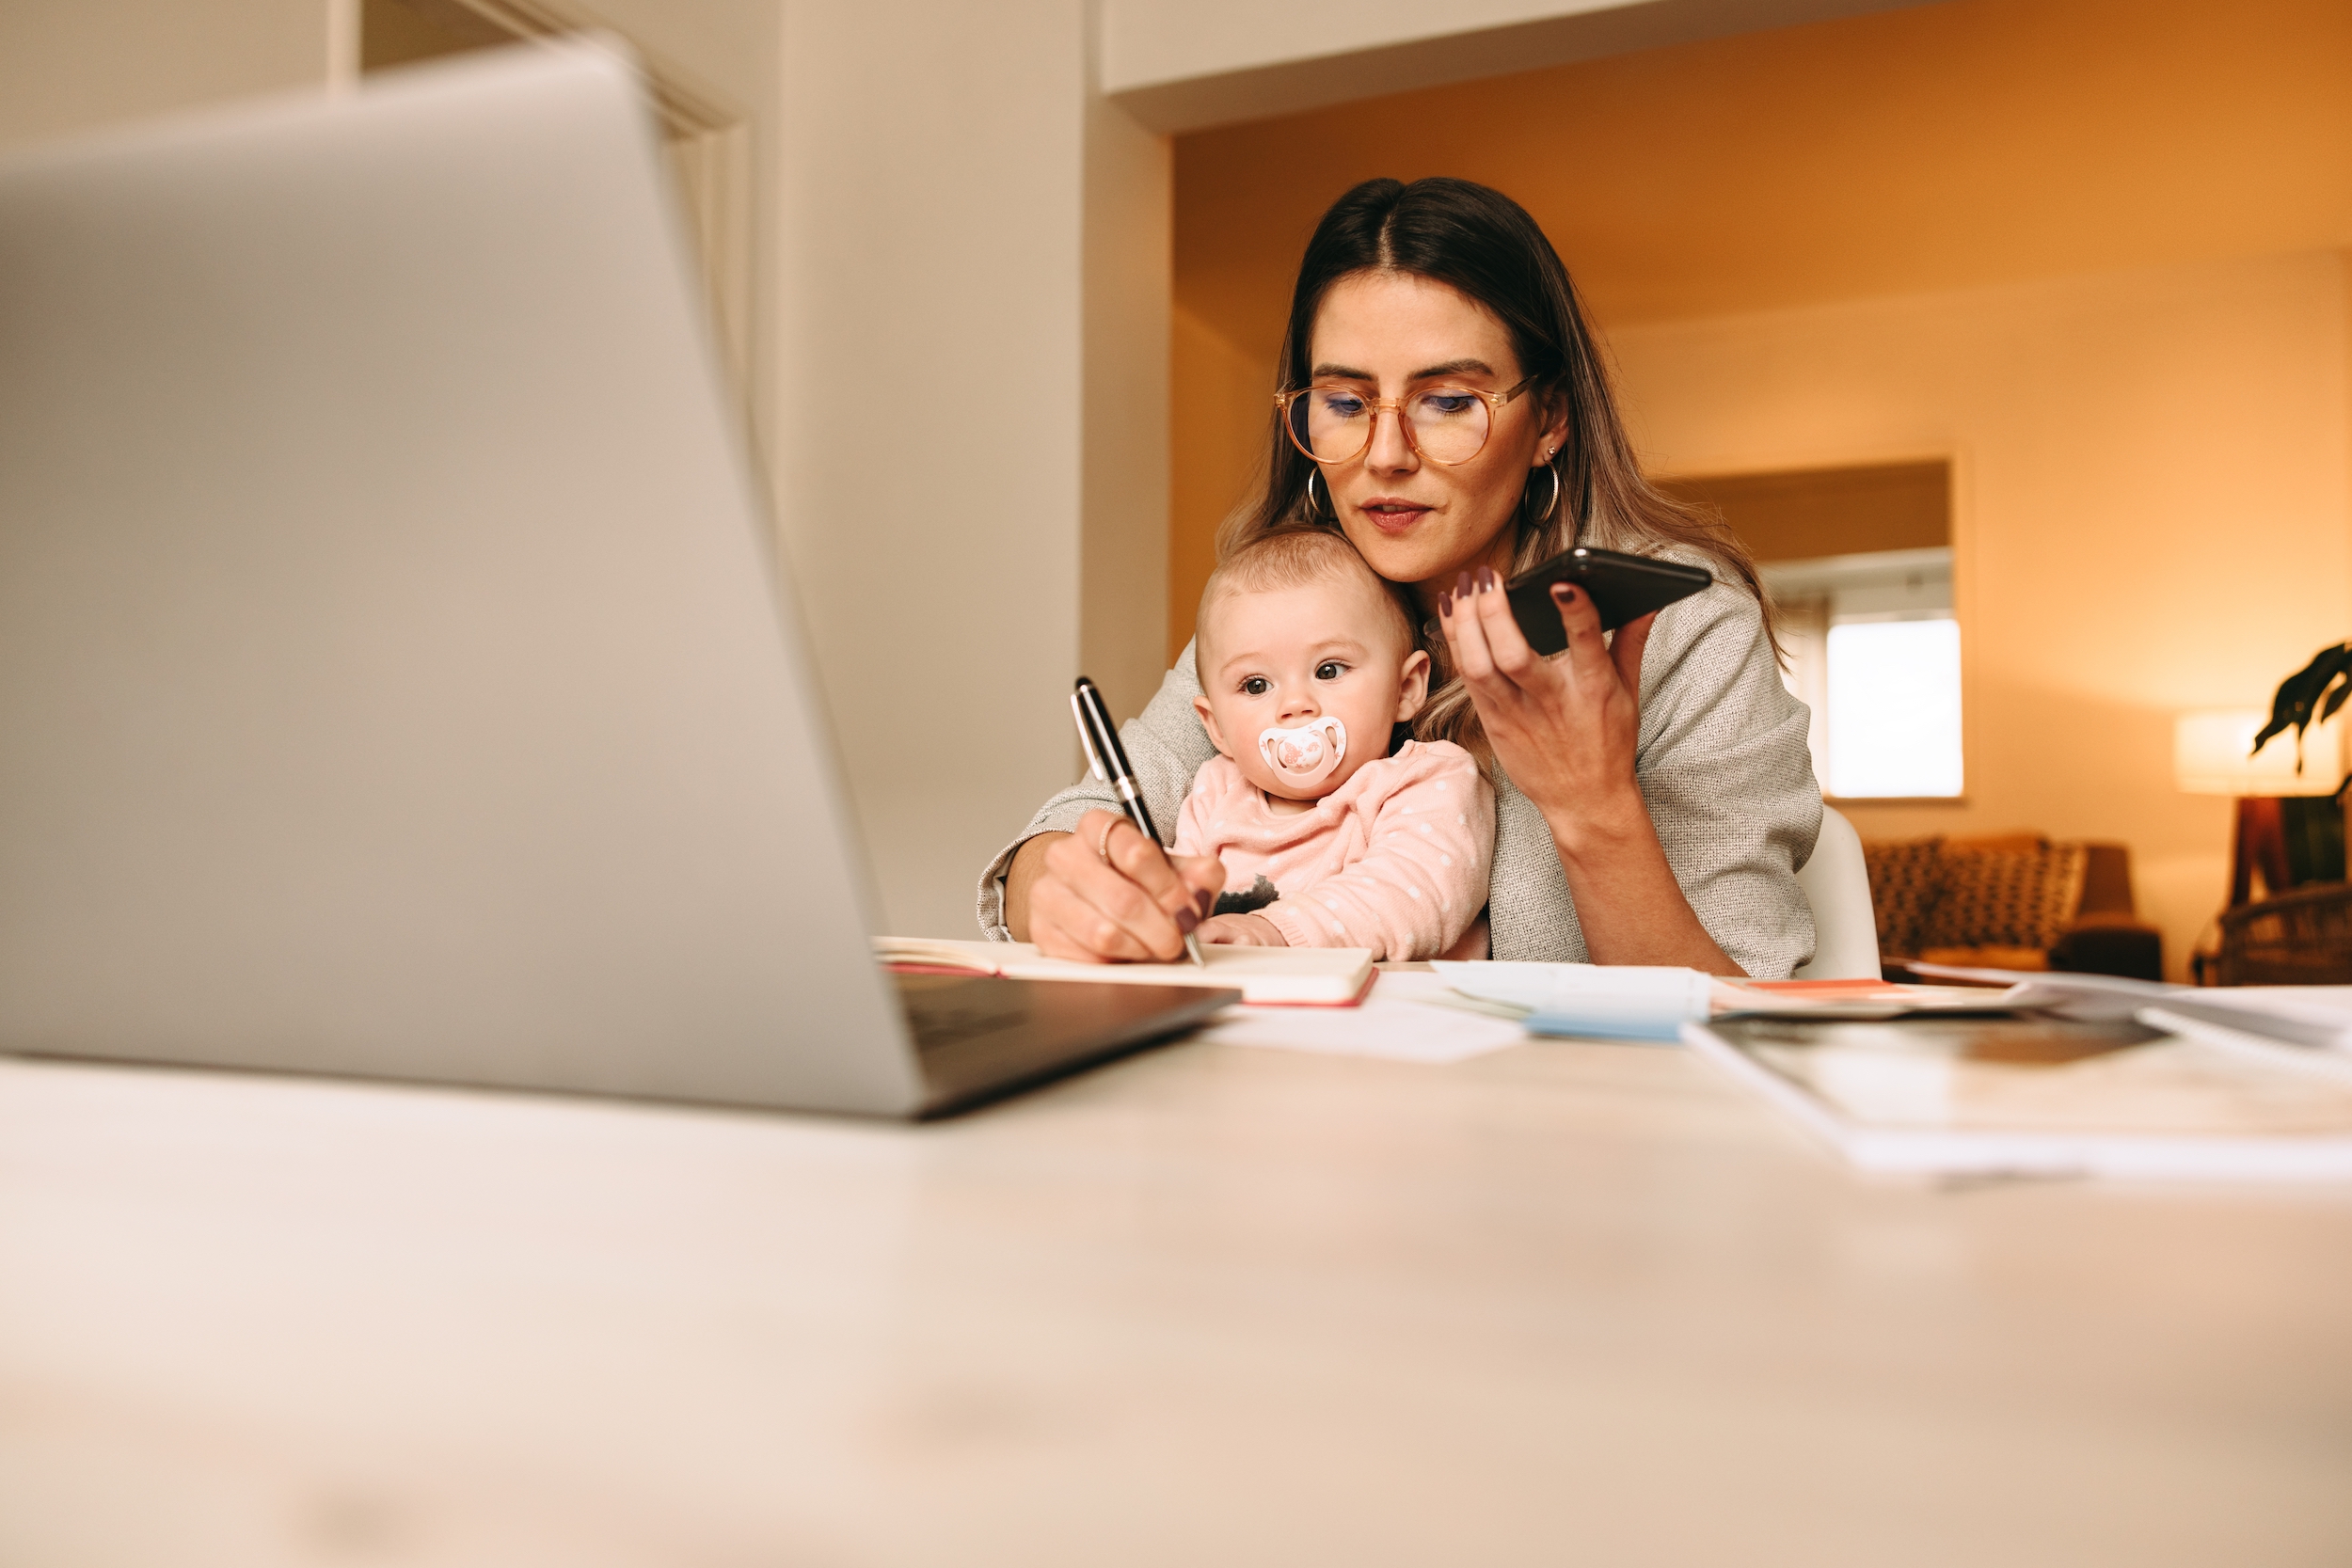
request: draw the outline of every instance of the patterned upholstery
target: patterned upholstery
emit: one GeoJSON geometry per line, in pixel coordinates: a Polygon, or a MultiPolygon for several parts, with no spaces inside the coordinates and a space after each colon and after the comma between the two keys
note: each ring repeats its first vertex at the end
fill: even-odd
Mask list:
{"type": "Polygon", "coordinates": [[[2082,904],[2090,851],[2082,843],[2056,844],[2035,836],[2022,835],[2012,839],[1956,842],[1937,837],[1865,844],[1883,955],[1919,957],[1930,950],[1998,949],[2039,952],[2052,947],[2074,922],[2082,904]]]}
{"type": "Polygon", "coordinates": [[[1871,843],[1866,842],[1864,849],[1882,956],[1916,956],[1942,889],[1942,836],[1923,839],[1871,843]]]}
{"type": "Polygon", "coordinates": [[[2074,919],[2081,903],[2088,855],[2083,844],[2043,844],[2033,850],[1978,849],[1944,845],[1942,891],[1922,946],[1990,946],[2043,949],[2053,946],[2074,919]]]}

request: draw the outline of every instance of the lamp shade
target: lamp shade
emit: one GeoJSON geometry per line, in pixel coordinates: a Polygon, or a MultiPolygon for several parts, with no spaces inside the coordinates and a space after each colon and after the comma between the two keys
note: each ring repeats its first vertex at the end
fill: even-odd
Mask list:
{"type": "Polygon", "coordinates": [[[2265,709],[2191,711],[2176,716],[2173,766],[2179,789],[2186,793],[2240,797],[2327,796],[2335,793],[2344,780],[2344,715],[2308,730],[2303,739],[2303,769],[2296,773],[2295,736],[2291,730],[2272,737],[2257,755],[2249,755],[2253,739],[2267,719],[2265,709]]]}

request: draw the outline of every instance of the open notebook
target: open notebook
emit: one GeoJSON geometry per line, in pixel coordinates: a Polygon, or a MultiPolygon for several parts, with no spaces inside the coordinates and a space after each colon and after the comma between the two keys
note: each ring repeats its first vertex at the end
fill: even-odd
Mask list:
{"type": "Polygon", "coordinates": [[[1373,984],[1375,955],[1369,948],[1277,948],[1205,945],[1205,962],[1097,964],[1043,957],[1032,943],[877,936],[873,941],[877,958],[893,966],[946,969],[1029,980],[1055,979],[1240,989],[1245,1003],[1258,1005],[1355,1006],[1373,984]]]}
{"type": "Polygon", "coordinates": [[[1730,1018],[1683,1026],[1685,1041],[1867,1171],[1920,1174],[2090,1175],[2217,1180],[2345,1180],[2352,1177],[2352,1064],[2339,1054],[2204,1028],[2190,1036],[2155,1027],[2158,1009],[2147,1009],[2141,1019],[1932,1017],[1886,1022],[1730,1018]]]}

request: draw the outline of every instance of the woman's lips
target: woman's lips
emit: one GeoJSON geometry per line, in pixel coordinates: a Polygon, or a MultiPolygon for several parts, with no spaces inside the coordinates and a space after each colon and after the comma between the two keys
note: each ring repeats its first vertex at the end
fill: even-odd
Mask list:
{"type": "Polygon", "coordinates": [[[1384,533],[1402,534],[1431,511],[1430,507],[1398,498],[1375,498],[1360,505],[1359,510],[1384,533]]]}

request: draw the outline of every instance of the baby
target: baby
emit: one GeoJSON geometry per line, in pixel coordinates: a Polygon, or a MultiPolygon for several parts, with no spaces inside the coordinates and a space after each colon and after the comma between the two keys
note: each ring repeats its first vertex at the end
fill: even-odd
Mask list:
{"type": "Polygon", "coordinates": [[[1219,754],[1202,766],[1180,811],[1174,851],[1220,858],[1228,890],[1197,935],[1206,942],[1367,947],[1388,959],[1485,957],[1484,907],[1495,825],[1493,794],[1470,754],[1452,742],[1409,741],[1389,755],[1391,726],[1411,720],[1426,700],[1431,661],[1416,645],[1405,606],[1341,535],[1295,530],[1260,537],[1221,564],[1207,582],[1199,613],[1196,658],[1204,692],[1194,704],[1219,754]]]}

